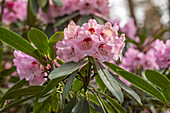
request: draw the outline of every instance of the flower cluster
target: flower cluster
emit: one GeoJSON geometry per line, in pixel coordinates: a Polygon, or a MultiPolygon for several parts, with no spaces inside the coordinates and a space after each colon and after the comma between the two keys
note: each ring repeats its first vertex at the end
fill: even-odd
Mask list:
{"type": "Polygon", "coordinates": [[[108,0],[62,0],[62,5],[63,3],[62,7],[59,7],[55,6],[55,5],[52,1],[52,0],[50,2],[50,6],[48,11],[49,12],[45,13],[44,12],[40,10],[39,16],[40,20],[41,20],[46,23],[51,23],[55,22],[55,17],[67,15],[71,14],[77,11],[78,11],[80,15],[87,15],[96,13],[96,12],[101,14],[104,15],[108,15],[109,13],[108,0]]]}
{"type": "MultiPolygon", "coordinates": [[[[4,6],[3,18],[3,22],[6,24],[10,24],[16,22],[18,20],[24,20],[26,18],[27,14],[27,1],[23,0],[14,0],[16,1],[12,0],[6,0],[4,6]]],[[[0,8],[0,14],[1,12],[1,6],[0,8]]],[[[0,0],[1,3],[2,0],[0,0]]]]}
{"type": "Polygon", "coordinates": [[[56,44],[57,52],[58,57],[66,62],[72,61],[77,62],[81,59],[88,55],[98,59],[99,61],[103,62],[105,61],[110,62],[114,62],[114,60],[116,60],[120,57],[125,44],[124,42],[125,40],[125,36],[123,33],[119,38],[118,36],[118,32],[117,32],[119,28],[116,23],[112,28],[112,26],[110,22],[105,23],[105,25],[103,25],[97,24],[96,20],[92,19],[91,19],[87,22],[89,23],[84,23],[81,27],[75,24],[73,21],[69,23],[68,27],[64,29],[65,39],[64,39],[56,44]]]}
{"type": "Polygon", "coordinates": [[[41,66],[38,60],[20,51],[16,50],[14,52],[15,59],[12,61],[14,61],[14,65],[17,67],[17,71],[20,76],[20,79],[24,79],[25,78],[28,82],[29,80],[30,85],[41,85],[47,80],[43,77],[47,75],[45,72],[42,71],[44,70],[41,66]]]}
{"type": "Polygon", "coordinates": [[[127,52],[125,53],[125,57],[122,58],[122,61],[120,65],[122,67],[129,71],[133,72],[138,69],[142,69],[145,70],[146,68],[151,69],[158,70],[163,68],[167,68],[170,67],[170,40],[167,40],[166,43],[163,43],[163,41],[157,40],[151,45],[151,47],[146,53],[142,52],[141,52],[133,47],[128,48],[127,52]]]}

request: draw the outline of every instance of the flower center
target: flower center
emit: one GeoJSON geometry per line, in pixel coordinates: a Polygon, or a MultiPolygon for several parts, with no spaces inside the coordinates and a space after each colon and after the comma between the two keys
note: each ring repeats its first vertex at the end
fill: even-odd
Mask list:
{"type": "Polygon", "coordinates": [[[105,49],[104,50],[105,46],[104,44],[101,44],[98,49],[99,49],[100,54],[106,56],[108,55],[108,53],[105,49]]]}
{"type": "Polygon", "coordinates": [[[86,50],[90,49],[92,45],[92,41],[90,37],[88,37],[83,40],[82,48],[85,50],[86,50]]]}
{"type": "Polygon", "coordinates": [[[95,29],[94,28],[90,28],[88,31],[92,34],[96,33],[95,32],[95,29]]]}

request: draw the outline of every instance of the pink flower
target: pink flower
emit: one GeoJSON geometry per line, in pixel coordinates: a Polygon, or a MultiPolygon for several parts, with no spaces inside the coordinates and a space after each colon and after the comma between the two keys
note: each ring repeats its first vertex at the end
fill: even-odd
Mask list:
{"type": "Polygon", "coordinates": [[[156,58],[154,54],[154,50],[152,49],[151,49],[147,51],[147,54],[146,52],[144,59],[143,57],[144,61],[143,66],[144,70],[147,69],[149,69],[158,70],[159,68],[158,64],[156,62],[156,58]]]}
{"type": "Polygon", "coordinates": [[[131,18],[130,19],[126,25],[122,28],[121,27],[121,31],[125,33],[129,38],[133,39],[135,36],[137,31],[137,27],[135,25],[134,20],[135,19],[131,18]]]}
{"type": "Polygon", "coordinates": [[[144,63],[143,57],[144,59],[144,53],[139,51],[139,50],[132,48],[128,48],[127,52],[125,53],[125,57],[122,58],[122,60],[121,65],[126,69],[132,72],[137,69],[141,68],[143,63],[144,63]]]}
{"type": "Polygon", "coordinates": [[[154,53],[156,58],[156,62],[159,66],[161,68],[168,68],[170,64],[170,40],[167,40],[165,45],[164,42],[157,39],[152,45],[154,50],[154,53]]]}
{"type": "Polygon", "coordinates": [[[43,72],[39,62],[38,60],[24,53],[23,53],[20,51],[15,50],[14,53],[15,59],[12,61],[14,61],[14,65],[17,67],[17,71],[20,76],[20,79],[24,79],[25,78],[28,82],[29,80],[30,85],[42,85],[45,81],[47,79],[43,78],[45,76],[45,72],[43,75],[42,72],[43,72]],[[36,80],[37,79],[39,80],[36,80]]]}
{"type": "MultiPolygon", "coordinates": [[[[11,0],[7,0],[5,4],[4,12],[3,17],[3,22],[6,24],[10,24],[14,22],[17,22],[18,19],[22,21],[25,19],[26,19],[27,13],[27,1],[21,0],[17,0],[15,1],[11,0]]],[[[1,9],[0,11],[1,13],[1,9]]]]}
{"type": "Polygon", "coordinates": [[[113,62],[118,59],[121,55],[123,48],[125,44],[124,42],[125,40],[125,35],[121,35],[119,38],[117,31],[118,31],[118,27],[116,24],[112,27],[111,23],[107,22],[104,26],[97,23],[96,20],[92,19],[91,18],[88,22],[88,23],[83,24],[82,27],[78,26],[73,22],[70,22],[67,29],[66,27],[64,31],[65,37],[65,39],[64,40],[59,42],[56,44],[57,52],[56,52],[60,59],[64,60],[65,62],[72,61],[78,62],[81,59],[88,55],[98,59],[99,61],[104,62],[104,61],[113,62]]]}

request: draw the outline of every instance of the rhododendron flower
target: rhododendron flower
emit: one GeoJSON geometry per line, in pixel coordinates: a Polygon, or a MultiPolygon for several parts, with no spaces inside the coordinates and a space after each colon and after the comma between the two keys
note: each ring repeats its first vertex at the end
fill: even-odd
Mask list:
{"type": "Polygon", "coordinates": [[[110,62],[114,62],[114,60],[117,60],[121,55],[123,48],[125,44],[124,42],[125,40],[125,35],[122,34],[119,38],[117,32],[119,28],[118,27],[116,23],[113,27],[112,27],[111,23],[107,22],[105,25],[105,26],[98,24],[97,24],[96,20],[92,19],[91,18],[88,22],[88,23],[83,24],[81,27],[72,22],[71,21],[67,28],[64,29],[65,39],[62,41],[60,41],[56,44],[57,52],[56,52],[60,59],[64,60],[65,62],[72,61],[78,62],[81,59],[88,55],[98,59],[99,61],[103,62],[105,61],[110,62]]]}
{"type": "MultiPolygon", "coordinates": [[[[6,24],[10,24],[16,22],[18,21],[16,20],[19,20],[24,21],[22,20],[26,19],[27,13],[27,1],[23,0],[14,0],[16,1],[12,0],[6,0],[5,4],[4,5],[3,20],[4,23],[6,24]]],[[[0,14],[1,12],[1,6],[0,8],[0,14]]]]}
{"type": "Polygon", "coordinates": [[[170,40],[167,40],[165,45],[164,42],[157,39],[152,45],[154,50],[155,58],[156,56],[156,62],[159,66],[161,68],[166,68],[170,67],[170,40]]]}
{"type": "Polygon", "coordinates": [[[45,81],[46,79],[43,77],[47,74],[43,72],[43,67],[42,69],[38,60],[26,54],[21,52],[22,51],[15,50],[14,53],[15,59],[12,61],[14,61],[14,65],[17,67],[17,71],[20,76],[20,79],[24,79],[25,78],[28,82],[29,80],[30,85],[42,85],[45,81]]]}
{"type": "Polygon", "coordinates": [[[137,28],[134,22],[134,20],[135,19],[131,18],[130,19],[126,25],[122,28],[121,27],[121,31],[125,33],[129,38],[133,39],[135,37],[137,30],[137,28]]]}
{"type": "Polygon", "coordinates": [[[108,0],[62,0],[62,7],[55,6],[55,4],[51,1],[53,0],[50,0],[49,3],[50,6],[48,11],[49,12],[45,13],[40,9],[39,15],[38,16],[40,20],[44,21],[44,23],[54,23],[55,21],[55,17],[60,17],[65,15],[69,15],[75,12],[79,12],[80,15],[88,15],[97,13],[107,16],[109,15],[109,13],[108,0]]]}

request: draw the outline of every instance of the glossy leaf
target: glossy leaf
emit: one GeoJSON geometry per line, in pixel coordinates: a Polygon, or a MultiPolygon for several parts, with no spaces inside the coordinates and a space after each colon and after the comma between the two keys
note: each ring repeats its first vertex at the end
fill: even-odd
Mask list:
{"type": "Polygon", "coordinates": [[[64,103],[66,97],[68,92],[69,92],[70,89],[74,80],[77,73],[77,71],[76,71],[71,74],[70,75],[68,78],[68,79],[64,87],[62,97],[62,102],[64,103]]]}
{"type": "Polygon", "coordinates": [[[37,0],[38,5],[42,7],[42,8],[46,6],[48,0],[37,0]]]}
{"type": "Polygon", "coordinates": [[[35,97],[37,95],[34,95],[20,99],[17,100],[6,106],[5,108],[1,109],[0,113],[2,113],[10,109],[11,108],[16,106],[22,103],[35,97]]]}
{"type": "Polygon", "coordinates": [[[57,6],[62,7],[63,3],[62,5],[62,0],[53,0],[53,3],[57,6]]]}
{"type": "Polygon", "coordinates": [[[78,23],[81,27],[84,23],[88,23],[89,19],[93,19],[92,18],[91,16],[81,16],[78,21],[78,23]]]}
{"type": "Polygon", "coordinates": [[[60,104],[59,98],[60,98],[59,94],[57,93],[53,93],[55,94],[52,94],[50,101],[51,109],[52,107],[53,112],[57,112],[59,108],[60,104]]]}
{"type": "Polygon", "coordinates": [[[41,93],[41,91],[42,91],[44,87],[40,86],[30,86],[27,88],[25,88],[13,90],[5,94],[1,99],[2,100],[14,99],[18,97],[32,95],[41,93]]]}
{"type": "Polygon", "coordinates": [[[159,73],[159,72],[152,70],[147,69],[145,72],[145,75],[148,80],[152,83],[160,88],[166,88],[164,89],[170,88],[170,80],[164,75],[159,73]]]}
{"type": "Polygon", "coordinates": [[[142,78],[134,74],[124,70],[124,69],[121,68],[115,65],[110,63],[104,62],[104,64],[115,72],[122,77],[133,84],[135,86],[150,94],[151,95],[156,97],[161,101],[165,103],[166,102],[164,98],[160,92],[154,87],[142,78]]]}
{"type": "Polygon", "coordinates": [[[28,33],[28,37],[29,39],[34,45],[36,47],[40,50],[46,54],[47,54],[48,48],[48,37],[44,34],[46,33],[44,33],[38,29],[36,28],[31,28],[31,29],[28,33]]]}
{"type": "Polygon", "coordinates": [[[21,88],[26,84],[29,82],[24,79],[19,81],[8,90],[7,93],[13,90],[15,90],[21,88]]]}
{"type": "Polygon", "coordinates": [[[137,93],[136,93],[129,87],[117,77],[113,75],[113,76],[115,79],[123,89],[133,97],[134,97],[135,100],[138,101],[139,104],[142,105],[142,103],[140,98],[137,93]]]}
{"type": "Polygon", "coordinates": [[[111,107],[109,103],[108,103],[104,100],[102,100],[103,103],[105,107],[109,113],[115,113],[113,108],[111,107]]]}
{"type": "Polygon", "coordinates": [[[73,92],[76,93],[83,87],[84,83],[80,80],[76,79],[74,82],[73,87],[73,92]]]}
{"type": "Polygon", "coordinates": [[[62,65],[55,69],[49,74],[49,78],[52,79],[53,79],[57,78],[62,77],[71,73],[75,71],[79,68],[87,63],[89,61],[82,61],[84,60],[77,62],[70,61],[72,62],[68,62],[62,65]]]}
{"type": "Polygon", "coordinates": [[[126,113],[126,110],[118,103],[112,98],[109,96],[103,93],[99,92],[97,93],[99,93],[105,97],[112,105],[119,113],[126,113]]]}
{"type": "Polygon", "coordinates": [[[94,59],[95,66],[96,64],[96,68],[98,72],[98,73],[103,81],[103,82],[105,85],[116,98],[122,103],[123,101],[123,94],[117,82],[113,77],[107,70],[108,69],[106,69],[101,65],[103,64],[101,64],[95,60],[94,59]]]}
{"type": "Polygon", "coordinates": [[[97,72],[97,70],[95,66],[96,65],[93,65],[94,71],[95,75],[96,73],[95,78],[96,82],[102,92],[105,92],[106,88],[106,87],[102,80],[97,72]]]}
{"type": "Polygon", "coordinates": [[[76,104],[77,98],[75,95],[69,102],[63,110],[62,113],[71,113],[72,110],[76,104]]]}
{"type": "Polygon", "coordinates": [[[170,86],[169,84],[169,88],[164,88],[163,87],[162,92],[165,98],[168,102],[170,105],[170,86]]]}
{"type": "Polygon", "coordinates": [[[30,0],[30,7],[32,12],[34,16],[38,13],[39,9],[39,7],[37,1],[38,0],[30,0]]]}
{"type": "Polygon", "coordinates": [[[77,104],[76,105],[73,110],[72,112],[75,113],[90,113],[90,110],[88,102],[85,98],[82,100],[77,104]]]}
{"type": "Polygon", "coordinates": [[[27,21],[28,25],[32,27],[33,26],[35,25],[36,20],[36,16],[32,13],[30,5],[31,0],[28,0],[27,9],[27,21]]]}
{"type": "Polygon", "coordinates": [[[4,42],[9,45],[15,49],[19,50],[23,52],[36,58],[39,57],[32,52],[35,51],[35,48],[27,41],[23,38],[17,34],[7,29],[0,26],[0,40],[4,42]]]}

